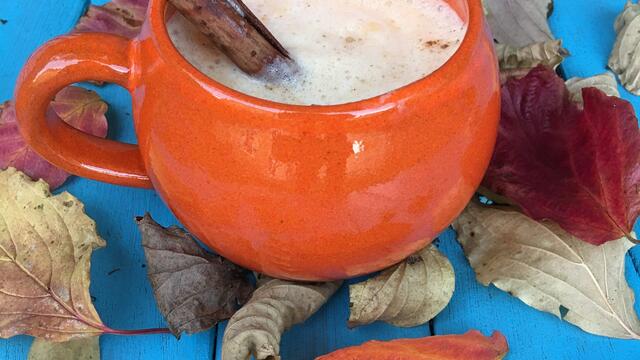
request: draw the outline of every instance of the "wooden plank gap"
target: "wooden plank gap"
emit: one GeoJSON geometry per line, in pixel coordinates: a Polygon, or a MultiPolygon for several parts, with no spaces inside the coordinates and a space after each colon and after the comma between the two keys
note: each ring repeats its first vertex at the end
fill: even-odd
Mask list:
{"type": "Polygon", "coordinates": [[[632,248],[628,253],[631,260],[632,265],[636,273],[636,274],[640,275],[640,259],[634,252],[632,248]]]}
{"type": "Polygon", "coordinates": [[[218,324],[216,324],[212,330],[212,332],[211,330],[213,342],[212,340],[212,360],[216,360],[217,358],[217,344],[218,328],[218,324]]]}
{"type": "Polygon", "coordinates": [[[568,80],[567,77],[565,70],[562,64],[561,64],[556,68],[556,72],[558,75],[559,76],[565,80],[568,80]]]}

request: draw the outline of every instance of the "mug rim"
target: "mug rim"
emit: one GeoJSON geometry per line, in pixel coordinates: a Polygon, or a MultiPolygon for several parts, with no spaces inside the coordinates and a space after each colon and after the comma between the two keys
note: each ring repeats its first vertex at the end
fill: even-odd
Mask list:
{"type": "Polygon", "coordinates": [[[229,87],[204,74],[186,59],[174,45],[167,30],[165,12],[168,5],[168,0],[150,0],[147,17],[151,27],[151,36],[158,49],[159,53],[165,60],[178,66],[194,80],[221,98],[238,102],[244,105],[272,112],[304,112],[338,114],[350,113],[364,116],[368,114],[391,109],[397,104],[417,93],[430,89],[436,88],[440,85],[454,80],[469,57],[483,30],[482,16],[484,15],[480,0],[463,0],[467,9],[467,30],[459,47],[445,63],[434,71],[424,77],[395,89],[376,96],[352,102],[328,105],[309,105],[289,104],[256,97],[239,91],[229,87]]]}

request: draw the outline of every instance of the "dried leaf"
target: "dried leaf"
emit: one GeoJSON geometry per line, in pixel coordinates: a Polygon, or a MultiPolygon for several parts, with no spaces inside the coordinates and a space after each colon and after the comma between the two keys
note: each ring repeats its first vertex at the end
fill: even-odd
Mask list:
{"type": "Polygon", "coordinates": [[[82,337],[99,335],[105,328],[94,308],[89,293],[89,283],[90,258],[93,249],[103,247],[106,243],[97,235],[95,222],[84,213],[84,206],[79,200],[66,192],[55,196],[51,195],[47,184],[42,181],[34,182],[12,168],[0,172],[0,271],[3,275],[0,287],[0,337],[6,338],[21,334],[26,334],[44,338],[51,341],[65,341],[82,337]]]}
{"type": "Polygon", "coordinates": [[[368,324],[378,320],[384,321],[396,326],[405,327],[411,327],[423,324],[432,319],[446,307],[452,297],[455,285],[455,277],[452,266],[446,257],[441,254],[435,246],[431,245],[409,257],[401,263],[384,271],[378,275],[366,281],[349,286],[350,298],[350,308],[349,327],[368,324]]]}
{"type": "Polygon", "coordinates": [[[540,65],[555,69],[570,54],[562,45],[561,40],[554,40],[547,23],[547,18],[553,7],[552,0],[484,0],[485,11],[495,37],[498,42],[495,46],[499,62],[501,83],[505,83],[509,78],[521,78],[528,74],[530,70],[540,65]]]}
{"type": "Polygon", "coordinates": [[[91,337],[72,340],[65,342],[52,342],[41,339],[35,339],[32,344],[28,356],[28,360],[100,360],[99,337],[91,337]]]}
{"type": "Polygon", "coordinates": [[[214,326],[220,321],[231,317],[239,306],[245,303],[251,294],[253,287],[247,278],[247,272],[224,258],[207,252],[186,232],[176,227],[164,228],[158,224],[148,215],[137,219],[138,226],[142,236],[142,243],[147,263],[147,273],[152,285],[156,301],[172,332],[178,339],[183,331],[190,334],[206,330],[214,326]]]}
{"type": "Polygon", "coordinates": [[[553,8],[553,0],[484,0],[485,8],[488,14],[487,19],[492,30],[494,38],[500,43],[516,47],[524,47],[536,43],[546,42],[554,39],[548,24],[547,19],[553,8]]]}
{"type": "Polygon", "coordinates": [[[496,50],[501,70],[522,69],[531,69],[539,65],[544,65],[553,69],[562,62],[570,54],[567,50],[563,48],[561,40],[551,40],[546,42],[534,43],[524,47],[519,48],[503,44],[496,44],[496,50]]]}
{"type": "Polygon", "coordinates": [[[497,287],[514,295],[530,306],[561,317],[561,306],[569,310],[563,319],[593,334],[624,339],[640,339],[640,322],[634,310],[634,296],[624,277],[624,260],[626,252],[633,246],[627,239],[621,239],[597,246],[583,242],[561,229],[557,224],[547,221],[537,222],[519,212],[494,209],[472,202],[453,225],[466,254],[477,275],[478,280],[485,285],[492,283],[497,287]]]}
{"type": "Polygon", "coordinates": [[[615,29],[617,33],[617,38],[609,59],[608,66],[619,76],[620,80],[627,90],[637,95],[640,95],[640,19],[640,4],[635,4],[629,0],[626,4],[623,12],[617,18],[615,24],[615,29]]]}
{"type": "Polygon", "coordinates": [[[147,7],[149,0],[113,0],[102,6],[90,5],[86,14],[78,22],[74,30],[76,32],[98,32],[109,33],[123,36],[129,38],[133,38],[137,36],[145,19],[147,7]]]}
{"type": "Polygon", "coordinates": [[[562,40],[551,40],[546,42],[536,43],[520,48],[502,44],[496,44],[496,52],[498,57],[501,74],[501,83],[505,83],[508,78],[520,78],[526,75],[532,69],[540,65],[543,65],[552,68],[556,68],[566,57],[570,55],[568,51],[562,47],[562,40]]]}
{"type": "Polygon", "coordinates": [[[376,341],[371,341],[359,346],[342,349],[330,354],[317,358],[316,360],[424,360],[458,360],[462,359],[485,360],[498,360],[504,358],[508,351],[507,341],[500,332],[494,332],[491,337],[485,337],[479,332],[474,330],[462,335],[433,336],[419,339],[403,339],[386,342],[376,341]]]}
{"type": "Polygon", "coordinates": [[[611,96],[620,97],[620,95],[615,77],[611,72],[604,72],[606,73],[586,78],[575,77],[566,81],[566,85],[570,94],[572,102],[583,104],[582,89],[590,87],[597,88],[607,95],[611,96]]]}
{"type": "MultiPolygon", "coordinates": [[[[22,171],[30,177],[36,179],[43,179],[50,185],[51,189],[55,189],[62,185],[70,175],[66,172],[57,168],[42,158],[27,145],[19,131],[14,105],[11,101],[0,106],[0,169],[5,169],[9,167],[14,167],[22,171]]],[[[57,94],[49,109],[47,116],[52,117],[57,116],[72,126],[90,134],[104,138],[107,134],[107,120],[105,116],[108,107],[95,92],[78,87],[71,86],[64,89],[57,94]]]]}
{"type": "Polygon", "coordinates": [[[523,79],[509,81],[502,87],[502,117],[495,151],[483,184],[487,188],[514,201],[525,213],[534,219],[550,219],[575,236],[594,245],[628,236],[640,211],[640,195],[638,191],[640,184],[640,133],[634,111],[629,103],[616,97],[609,97],[595,88],[583,89],[584,110],[570,100],[564,81],[551,70],[540,67],[533,70],[523,79]]]}
{"type": "Polygon", "coordinates": [[[223,339],[222,358],[226,360],[248,360],[251,354],[257,360],[272,359],[279,359],[280,349],[280,341],[282,333],[294,325],[303,322],[316,312],[335,292],[340,286],[342,282],[316,283],[302,283],[266,278],[261,283],[247,304],[238,311],[230,320],[226,328],[223,339]]]}

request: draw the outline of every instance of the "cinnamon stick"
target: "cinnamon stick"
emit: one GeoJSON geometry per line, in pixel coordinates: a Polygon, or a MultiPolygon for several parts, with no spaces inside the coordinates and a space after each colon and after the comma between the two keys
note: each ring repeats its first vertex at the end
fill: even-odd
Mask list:
{"type": "Polygon", "coordinates": [[[205,35],[242,70],[248,74],[272,80],[285,77],[296,70],[295,64],[286,50],[264,25],[241,0],[170,0],[176,9],[199,29],[205,35]]]}

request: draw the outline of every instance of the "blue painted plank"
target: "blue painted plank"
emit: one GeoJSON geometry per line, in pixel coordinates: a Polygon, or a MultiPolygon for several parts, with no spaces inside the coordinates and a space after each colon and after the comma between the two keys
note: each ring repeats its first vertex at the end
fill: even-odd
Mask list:
{"type": "MultiPolygon", "coordinates": [[[[123,188],[78,178],[74,178],[63,187],[85,202],[87,213],[98,222],[99,233],[107,240],[107,248],[96,251],[93,257],[91,294],[95,297],[95,305],[104,322],[111,327],[125,329],[156,327],[164,327],[165,323],[156,306],[144,267],[144,258],[138,232],[132,218],[149,210],[160,222],[166,225],[178,223],[154,191],[123,188]]],[[[84,0],[40,0],[36,1],[0,1],[0,18],[8,20],[8,24],[0,25],[0,87],[0,100],[9,99],[13,91],[14,84],[20,69],[30,54],[40,45],[50,38],[68,31],[75,24],[85,5],[84,0]]],[[[178,341],[170,335],[158,335],[138,337],[104,336],[100,340],[103,359],[212,359],[215,343],[215,330],[192,336],[184,336],[178,341]]],[[[130,100],[126,91],[112,84],[98,90],[110,104],[109,117],[110,124],[109,137],[129,142],[136,142],[132,124],[130,100]]],[[[0,359],[14,360],[25,359],[31,340],[27,337],[18,337],[8,340],[0,340],[0,359]]]]}
{"type": "Polygon", "coordinates": [[[0,99],[6,99],[11,98],[19,70],[27,60],[28,56],[46,41],[53,37],[64,33],[73,27],[85,6],[85,0],[66,0],[62,1],[50,0],[39,0],[35,2],[18,0],[14,1],[0,1],[0,18],[7,21],[4,25],[0,25],[0,54],[2,54],[0,70],[0,99]]]}
{"type": "MultiPolygon", "coordinates": [[[[508,337],[512,350],[511,359],[636,359],[640,351],[640,342],[614,340],[589,335],[548,315],[534,310],[495,288],[485,288],[478,284],[450,230],[441,236],[440,247],[450,258],[456,269],[457,283],[453,301],[433,323],[436,334],[460,333],[474,327],[487,333],[498,328],[508,337]]],[[[108,241],[108,247],[94,253],[91,293],[96,297],[95,303],[105,323],[113,327],[128,328],[164,326],[164,322],[157,311],[145,274],[144,259],[132,218],[148,210],[163,224],[172,224],[177,222],[153,191],[128,189],[75,178],[65,187],[85,202],[90,216],[98,221],[100,234],[108,241]],[[108,276],[113,269],[120,270],[108,276]]],[[[11,54],[0,59],[0,99],[10,99],[18,72],[30,53],[49,38],[67,31],[74,24],[84,5],[83,0],[40,0],[36,2],[0,1],[0,18],[10,21],[5,25],[0,25],[0,54],[11,54]]],[[[613,40],[612,20],[624,4],[624,0],[593,0],[580,6],[569,0],[556,0],[556,14],[552,19],[552,26],[558,36],[562,37],[574,56],[566,61],[565,70],[569,76],[587,76],[602,72],[613,40]]],[[[285,335],[282,343],[285,359],[305,360],[340,347],[356,344],[366,340],[429,335],[428,326],[400,330],[380,323],[350,331],[346,327],[348,296],[345,287],[320,312],[302,326],[297,326],[285,335]]],[[[125,337],[104,336],[101,341],[103,359],[211,359],[217,333],[212,331],[176,341],[171,336],[125,337]]],[[[109,137],[135,143],[135,135],[131,125],[129,97],[124,90],[114,86],[107,86],[99,91],[111,105],[109,137]]],[[[25,359],[31,341],[26,336],[0,341],[0,359],[25,359]]],[[[640,250],[632,250],[636,260],[636,267],[628,260],[627,275],[631,284],[636,290],[640,289],[640,280],[638,274],[640,250]]],[[[624,97],[632,101],[638,110],[640,99],[625,93],[624,97]]],[[[221,330],[217,335],[217,342],[221,340],[221,330]]]]}

